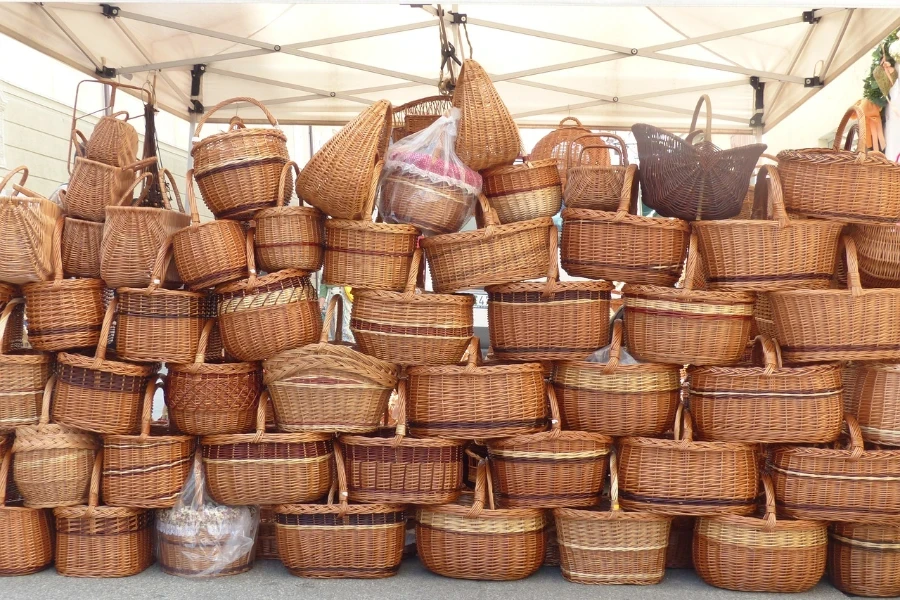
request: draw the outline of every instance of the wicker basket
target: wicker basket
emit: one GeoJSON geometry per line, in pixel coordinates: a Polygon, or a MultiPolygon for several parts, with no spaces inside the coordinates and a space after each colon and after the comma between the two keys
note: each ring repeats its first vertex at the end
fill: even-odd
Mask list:
{"type": "Polygon", "coordinates": [[[478,338],[472,338],[467,353],[467,365],[423,366],[410,367],[407,371],[409,390],[409,405],[407,409],[410,433],[417,437],[436,437],[456,439],[494,439],[544,431],[548,424],[547,404],[545,398],[543,367],[538,363],[482,365],[478,338]]]}
{"type": "Polygon", "coordinates": [[[756,443],[785,443],[796,444],[833,442],[839,437],[842,423],[842,404],[841,367],[840,363],[786,367],[782,365],[780,350],[774,340],[761,336],[756,340],[763,350],[763,365],[728,367],[691,367],[688,371],[688,393],[698,435],[705,440],[756,443]]]}
{"type": "MultiPolygon", "coordinates": [[[[477,172],[469,170],[460,173],[461,184],[457,185],[447,181],[438,181],[396,168],[390,168],[382,179],[379,212],[384,214],[387,221],[393,223],[406,223],[416,227],[426,235],[453,233],[459,231],[470,218],[475,200],[474,191],[480,189],[481,177],[477,172]],[[469,188],[462,187],[465,183],[469,188]]],[[[439,162],[439,172],[433,176],[446,178],[446,163],[439,162]]]]}
{"type": "Polygon", "coordinates": [[[693,569],[692,549],[694,532],[696,517],[677,516],[673,517],[669,535],[667,552],[666,553],[666,568],[677,569],[693,569]]]}
{"type": "Polygon", "coordinates": [[[569,275],[646,285],[673,286],[680,278],[690,231],[687,223],[681,220],[639,216],[630,212],[636,211],[637,185],[637,167],[631,164],[627,169],[617,212],[612,212],[567,208],[562,212],[563,226],[561,249],[562,266],[569,275]]]}
{"type": "Polygon", "coordinates": [[[459,73],[452,100],[453,106],[461,110],[456,146],[456,153],[467,166],[480,172],[494,166],[511,164],[521,152],[522,144],[517,126],[485,70],[475,60],[467,59],[463,63],[459,73]]]}
{"type": "Polygon", "coordinates": [[[392,224],[350,220],[328,219],[325,224],[325,245],[323,282],[328,285],[350,286],[354,288],[402,291],[406,282],[420,230],[408,224],[392,224]]]}
{"type": "Polygon", "coordinates": [[[674,364],[711,365],[734,364],[740,360],[748,343],[753,316],[754,294],[744,292],[694,290],[695,276],[701,259],[697,250],[697,235],[692,233],[683,288],[676,289],[647,285],[626,285],[623,290],[625,313],[625,335],[627,347],[635,358],[644,361],[674,364]]]}
{"type": "Polygon", "coordinates": [[[566,170],[567,176],[564,196],[566,207],[573,208],[606,211],[616,211],[622,194],[628,165],[627,146],[622,138],[613,134],[604,133],[587,135],[576,138],[570,146],[566,159],[566,170]],[[619,165],[610,165],[610,150],[619,155],[619,165]],[[615,145],[607,144],[608,138],[614,139],[615,145]]]}
{"type": "Polygon", "coordinates": [[[392,363],[402,365],[433,364],[453,364],[459,361],[474,333],[473,322],[474,296],[466,294],[448,294],[418,293],[417,280],[423,251],[416,249],[409,268],[405,290],[401,292],[374,290],[355,290],[350,326],[356,342],[362,352],[392,363]]]}
{"type": "Polygon", "coordinates": [[[846,111],[838,127],[832,148],[814,148],[781,151],[777,156],[787,210],[801,215],[845,222],[868,223],[895,223],[900,221],[900,165],[878,152],[869,152],[867,148],[867,128],[864,114],[859,107],[853,106],[846,111]],[[851,118],[858,118],[859,132],[856,151],[840,150],[843,133],[851,118]]]}
{"type": "Polygon", "coordinates": [[[882,288],[889,288],[900,287],[900,227],[895,223],[888,224],[854,224],[850,226],[848,232],[855,242],[857,249],[858,266],[861,283],[867,287],[882,288]]]}
{"type": "Polygon", "coordinates": [[[427,97],[411,101],[402,105],[393,107],[391,112],[393,125],[392,132],[392,141],[396,142],[403,138],[426,128],[439,118],[444,112],[453,107],[449,96],[440,95],[427,97]]]}
{"type": "Polygon", "coordinates": [[[267,395],[264,391],[257,406],[256,433],[203,436],[200,441],[209,490],[216,502],[227,505],[270,505],[314,501],[324,497],[331,484],[331,459],[333,452],[332,433],[265,433],[267,395]]]}
{"type": "Polygon", "coordinates": [[[107,344],[118,302],[114,297],[107,308],[101,331],[100,340],[94,353],[60,353],[57,358],[57,383],[52,412],[53,422],[98,433],[113,434],[130,434],[138,432],[141,426],[141,406],[146,388],[155,380],[159,364],[137,364],[123,361],[117,356],[107,359],[107,344]]]}
{"type": "Polygon", "coordinates": [[[444,293],[496,284],[510,283],[540,277],[547,273],[549,266],[549,231],[553,223],[551,218],[547,217],[503,225],[485,196],[481,195],[478,200],[485,218],[485,228],[425,238],[420,242],[431,270],[433,286],[436,292],[444,293]]]}
{"type": "Polygon", "coordinates": [[[14,506],[7,506],[7,490],[13,487],[11,474],[12,452],[4,452],[0,467],[0,576],[25,575],[41,571],[53,562],[52,528],[48,512],[44,510],[14,506]]]}
{"type": "Polygon", "coordinates": [[[681,394],[679,366],[648,363],[620,365],[622,346],[622,322],[618,318],[614,323],[608,363],[574,361],[556,362],[551,378],[559,403],[562,427],[566,429],[599,433],[614,436],[638,436],[659,437],[669,429],[674,418],[681,394]]]}
{"type": "Polygon", "coordinates": [[[872,597],[900,597],[900,526],[895,525],[879,524],[833,523],[830,530],[830,542],[828,554],[828,571],[831,581],[835,587],[849,595],[872,597]]]}
{"type": "Polygon", "coordinates": [[[316,152],[302,170],[297,178],[296,191],[299,197],[333,218],[356,220],[370,218],[373,211],[379,180],[390,138],[391,128],[391,104],[384,99],[369,106],[345,126],[316,152]]]}
{"type": "Polygon", "coordinates": [[[483,172],[483,193],[488,197],[500,220],[504,224],[534,219],[542,217],[552,217],[558,213],[562,204],[562,193],[558,169],[554,158],[540,161],[526,161],[521,164],[494,167],[483,172]]]}
{"type": "Polygon", "coordinates": [[[316,291],[307,272],[293,269],[287,269],[259,277],[256,273],[253,240],[253,229],[249,229],[246,242],[247,264],[251,266],[249,278],[217,288],[218,327],[227,353],[241,361],[258,361],[270,358],[283,351],[304,346],[318,340],[321,330],[321,312],[316,291]]]}
{"type": "Polygon", "coordinates": [[[462,487],[463,457],[466,441],[433,438],[407,438],[407,390],[405,381],[399,381],[397,408],[398,415],[396,428],[384,428],[369,436],[344,435],[339,438],[345,456],[350,500],[363,503],[444,504],[456,501],[459,497],[462,487]]]}
{"type": "Polygon", "coordinates": [[[618,584],[645,585],[661,583],[665,573],[667,548],[672,517],[643,512],[623,512],[619,504],[619,487],[616,460],[614,452],[610,457],[610,510],[556,508],[553,512],[556,523],[563,577],[569,581],[585,584],[618,584]]]}
{"type": "MultiPolygon", "coordinates": [[[[62,257],[64,277],[101,278],[100,253],[104,224],[97,222],[65,217],[61,249],[62,257]]],[[[60,194],[63,198],[66,191],[60,190],[60,194]]]]}
{"type": "Polygon", "coordinates": [[[99,506],[102,453],[100,451],[94,461],[90,484],[90,496],[87,506],[76,506],[54,509],[56,524],[56,569],[59,574],[72,577],[109,578],[132,576],[148,568],[153,563],[152,540],[153,512],[146,509],[99,506]]]}
{"type": "Polygon", "coordinates": [[[187,176],[187,191],[191,213],[190,226],[176,232],[172,238],[174,261],[180,278],[190,290],[200,290],[247,277],[248,273],[244,228],[240,222],[223,219],[201,224],[194,191],[193,170],[189,170],[187,176]]]}
{"type": "Polygon", "coordinates": [[[787,446],[775,448],[769,458],[780,512],[792,518],[833,521],[896,524],[900,511],[900,496],[897,492],[897,474],[900,470],[900,450],[865,450],[861,432],[855,417],[845,414],[850,440],[848,448],[787,446]]]}
{"type": "Polygon", "coordinates": [[[280,192],[274,207],[261,210],[253,217],[256,228],[254,244],[258,268],[269,273],[285,269],[295,269],[313,272],[318,270],[322,267],[324,255],[324,215],[317,209],[303,205],[302,199],[298,199],[300,206],[289,206],[293,188],[290,184],[291,168],[299,175],[299,166],[292,161],[284,165],[279,185],[280,192]]]}
{"type": "Polygon", "coordinates": [[[20,166],[9,171],[0,181],[0,281],[16,285],[47,280],[53,277],[52,248],[53,233],[56,222],[64,214],[58,205],[23,187],[28,175],[28,167],[20,166]],[[13,196],[2,196],[3,191],[11,180],[18,173],[22,173],[19,184],[13,184],[13,196]]]}
{"type": "Polygon", "coordinates": [[[254,430],[257,406],[262,387],[262,372],[258,363],[238,362],[207,362],[209,341],[216,321],[209,319],[202,332],[194,362],[182,364],[168,363],[168,373],[165,379],[165,398],[169,416],[179,431],[191,435],[207,435],[248,433],[254,430]]]}
{"type": "MultiPolygon", "coordinates": [[[[753,216],[755,201],[755,191],[754,178],[751,176],[751,181],[746,194],[739,213],[730,219],[737,220],[752,220],[753,216]]],[[[762,160],[764,159],[777,164],[777,158],[770,154],[763,153],[760,160],[757,164],[756,169],[761,169],[763,165],[762,160]]]]}
{"type": "Polygon", "coordinates": [[[118,111],[101,117],[94,126],[85,148],[86,157],[91,160],[118,167],[124,167],[137,161],[139,136],[136,130],[128,121],[131,117],[127,111],[118,111]]]}
{"type": "Polygon", "coordinates": [[[854,366],[849,365],[843,370],[844,387],[843,406],[846,413],[854,415],[858,421],[864,440],[878,444],[893,446],[900,446],[900,408],[895,400],[900,382],[900,365],[877,363],[862,363],[854,366]],[[853,376],[847,373],[852,370],[853,376]]]}
{"type": "Polygon", "coordinates": [[[696,106],[690,127],[691,135],[684,140],[660,128],[640,123],[632,126],[638,149],[643,203],[664,216],[676,217],[690,221],[699,220],[726,219],[739,213],[748,188],[751,174],[767,145],[753,144],[722,150],[712,143],[712,111],[709,96],[702,95],[696,106]],[[704,102],[706,106],[706,125],[703,131],[696,130],[697,119],[704,102]],[[691,144],[694,134],[703,132],[703,141],[691,144]]]}
{"type": "Polygon", "coordinates": [[[765,514],[763,518],[729,515],[698,518],[693,543],[693,560],[696,571],[706,583],[721,588],[743,592],[795,593],[807,591],[816,585],[824,575],[828,542],[827,523],[815,521],[777,520],[774,489],[769,474],[762,474],[765,498],[765,514]]]}
{"type": "Polygon", "coordinates": [[[49,379],[43,393],[41,415],[38,424],[18,427],[12,451],[16,454],[13,466],[13,475],[16,485],[24,499],[25,506],[33,508],[47,508],[83,504],[88,498],[92,463],[100,442],[94,435],[61,424],[50,424],[50,400],[56,376],[49,379]]]}
{"type": "Polygon", "coordinates": [[[543,563],[546,547],[546,528],[550,519],[544,510],[525,508],[495,509],[490,471],[485,458],[479,461],[474,497],[466,492],[456,503],[416,508],[416,542],[419,559],[427,569],[441,576],[464,579],[506,581],[525,578],[537,571],[543,563]]]}
{"type": "Polygon", "coordinates": [[[620,463],[619,469],[622,502],[623,508],[672,515],[696,516],[724,514],[748,515],[754,513],[758,486],[758,450],[754,445],[732,442],[694,442],[690,412],[679,407],[675,420],[674,439],[659,439],[643,437],[626,437],[619,440],[620,463]]]}
{"type": "Polygon", "coordinates": [[[862,289],[856,259],[856,247],[851,237],[845,235],[841,241],[846,254],[848,269],[848,289],[798,290],[774,292],[769,297],[774,315],[777,338],[781,344],[785,360],[791,362],[816,362],[836,360],[900,361],[900,329],[890,325],[900,310],[900,289],[862,289]]]}
{"type": "Polygon", "coordinates": [[[613,288],[611,284],[603,281],[575,282],[559,282],[558,253],[558,229],[554,226],[549,229],[550,265],[546,283],[516,283],[486,287],[488,298],[488,318],[491,346],[497,359],[516,361],[545,361],[582,359],[609,343],[610,292],[613,288]]]}
{"type": "MultiPolygon", "coordinates": [[[[561,120],[557,128],[546,135],[537,142],[528,157],[533,161],[548,159],[556,159],[562,188],[565,189],[567,182],[567,158],[573,145],[580,147],[580,143],[576,145],[575,140],[586,134],[592,134],[591,130],[583,126],[577,118],[569,116],[561,120]],[[566,124],[570,121],[575,124],[566,124]]],[[[590,156],[604,164],[609,165],[609,154],[599,153],[590,156]]]]}
{"type": "MultiPolygon", "coordinates": [[[[0,434],[19,427],[37,425],[40,415],[44,390],[53,369],[53,355],[29,350],[7,350],[5,343],[0,345],[0,434]]],[[[21,297],[7,300],[0,316],[0,339],[6,340],[11,334],[7,333],[11,329],[21,330],[21,318],[24,301],[21,297]]]]}
{"type": "Polygon", "coordinates": [[[274,206],[279,192],[278,184],[283,166],[290,160],[287,147],[287,137],[279,127],[276,119],[263,105],[254,99],[246,97],[238,97],[223,101],[207,111],[197,125],[194,136],[198,139],[204,124],[216,112],[226,106],[238,103],[249,103],[259,108],[273,128],[246,128],[241,118],[237,116],[231,117],[227,131],[212,135],[194,143],[191,153],[194,163],[194,173],[205,203],[217,219],[250,220],[258,210],[274,206]]]}
{"type": "Polygon", "coordinates": [[[344,578],[373,579],[393,576],[398,572],[403,555],[406,524],[405,506],[397,504],[348,504],[348,484],[340,448],[335,446],[334,456],[336,465],[338,504],[334,504],[335,486],[330,490],[326,504],[289,504],[276,507],[276,534],[279,556],[291,574],[311,578],[344,578]]]}
{"type": "Polygon", "coordinates": [[[546,384],[551,414],[551,430],[546,432],[523,435],[499,440],[487,441],[488,457],[499,505],[504,508],[544,508],[589,506],[597,503],[606,475],[607,458],[613,443],[612,438],[600,434],[575,431],[562,431],[556,397],[552,385],[546,384]]]}
{"type": "Polygon", "coordinates": [[[387,406],[390,395],[396,385],[399,369],[394,365],[361,353],[342,343],[340,339],[343,321],[342,299],[338,294],[330,299],[325,316],[325,322],[319,342],[279,354],[264,363],[264,382],[273,401],[276,425],[279,431],[292,432],[329,432],[366,433],[376,430],[387,406]],[[335,316],[335,342],[328,343],[329,329],[335,316]]]}

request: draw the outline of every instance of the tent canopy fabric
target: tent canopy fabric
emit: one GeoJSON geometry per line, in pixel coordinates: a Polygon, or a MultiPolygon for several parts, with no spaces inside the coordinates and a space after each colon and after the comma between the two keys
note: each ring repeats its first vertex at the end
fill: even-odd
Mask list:
{"type": "MultiPolygon", "coordinates": [[[[188,119],[191,106],[208,109],[225,98],[247,96],[260,99],[284,124],[342,124],[377,99],[386,98],[396,105],[436,93],[441,58],[438,15],[443,14],[448,38],[461,58],[470,54],[485,67],[517,122],[524,127],[553,127],[566,116],[575,116],[588,126],[624,129],[637,121],[684,131],[700,93],[711,96],[716,131],[748,134],[761,100],[763,131],[770,129],[821,89],[813,78],[827,84],[900,25],[900,8],[801,8],[788,1],[779,7],[651,6],[517,5],[479,4],[439,5],[234,3],[0,4],[0,31],[89,74],[103,74],[137,86],[155,76],[158,102],[163,109],[188,119]]],[[[254,123],[263,118],[257,109],[245,103],[213,115],[212,122],[226,122],[235,113],[254,123]]]]}

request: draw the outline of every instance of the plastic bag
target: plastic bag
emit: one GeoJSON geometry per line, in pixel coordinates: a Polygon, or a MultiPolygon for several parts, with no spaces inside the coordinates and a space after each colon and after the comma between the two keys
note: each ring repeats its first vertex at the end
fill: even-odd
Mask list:
{"type": "Polygon", "coordinates": [[[157,559],[164,572],[185,577],[199,578],[240,573],[251,569],[255,556],[255,546],[259,520],[258,507],[230,507],[216,503],[208,493],[204,474],[198,453],[174,508],[157,511],[156,525],[157,537],[157,559]]]}
{"type": "Polygon", "coordinates": [[[460,112],[455,108],[425,129],[400,140],[390,147],[384,166],[377,209],[386,223],[409,223],[422,230],[425,235],[458,232],[472,215],[482,188],[481,176],[462,162],[454,151],[460,112]]]}

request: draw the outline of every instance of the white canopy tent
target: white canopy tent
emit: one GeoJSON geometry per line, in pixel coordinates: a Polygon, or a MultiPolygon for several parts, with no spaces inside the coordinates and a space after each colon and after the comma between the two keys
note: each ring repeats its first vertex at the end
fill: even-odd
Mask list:
{"type": "MultiPolygon", "coordinates": [[[[470,55],[467,34],[475,57],[493,77],[502,96],[521,127],[549,127],[572,114],[591,127],[624,128],[639,120],[683,131],[700,93],[711,96],[716,130],[723,133],[760,133],[772,128],[900,25],[900,8],[845,8],[803,9],[791,1],[776,7],[538,5],[458,4],[443,6],[448,35],[460,57],[470,55]]],[[[437,5],[363,4],[162,3],[96,4],[0,4],[0,31],[91,75],[119,78],[136,85],[157,76],[157,98],[161,108],[190,120],[192,110],[207,109],[225,98],[247,96],[261,99],[283,124],[341,124],[380,97],[397,104],[436,94],[440,61],[437,5]]],[[[249,122],[262,117],[256,108],[245,105],[216,114],[211,122],[224,122],[237,111],[249,122]]]]}

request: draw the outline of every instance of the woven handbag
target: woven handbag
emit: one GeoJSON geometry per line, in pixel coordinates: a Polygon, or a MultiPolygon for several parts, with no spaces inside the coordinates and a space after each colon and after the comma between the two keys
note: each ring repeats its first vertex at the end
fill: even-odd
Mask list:
{"type": "Polygon", "coordinates": [[[501,222],[505,224],[545,217],[552,217],[558,213],[562,204],[562,190],[558,171],[554,158],[540,161],[526,161],[520,164],[494,167],[483,172],[483,192],[489,199],[501,222]]]}
{"type": "MultiPolygon", "coordinates": [[[[104,223],[65,217],[61,248],[64,277],[101,278],[100,255],[104,223]]],[[[60,196],[64,205],[65,190],[60,190],[60,196]]]]}
{"type": "Polygon", "coordinates": [[[217,219],[249,220],[260,210],[275,205],[282,168],[289,160],[286,135],[278,126],[278,122],[268,109],[255,99],[246,97],[238,97],[224,100],[207,111],[199,121],[194,134],[195,142],[191,150],[195,177],[205,203],[217,219]],[[228,130],[199,139],[203,126],[212,115],[224,107],[240,103],[250,103],[262,111],[272,128],[247,128],[241,118],[237,116],[230,118],[228,130]]]}
{"type": "Polygon", "coordinates": [[[329,301],[319,342],[283,352],[265,361],[263,368],[265,374],[264,383],[273,401],[276,425],[279,431],[294,432],[329,432],[366,433],[376,430],[387,406],[390,395],[397,383],[399,368],[394,365],[359,352],[340,341],[343,319],[342,297],[335,295],[329,301]],[[335,340],[329,343],[328,334],[333,318],[335,325],[335,340]]]}
{"type": "MultiPolygon", "coordinates": [[[[569,116],[561,120],[558,127],[539,140],[535,145],[529,155],[530,160],[535,161],[539,160],[552,159],[556,160],[558,170],[560,174],[560,180],[563,190],[567,184],[567,159],[571,146],[575,144],[576,139],[586,134],[592,134],[591,130],[583,126],[577,118],[569,116]],[[570,120],[574,124],[567,124],[570,120]]],[[[593,157],[601,162],[604,158],[603,154],[598,154],[593,157]]],[[[609,155],[605,154],[605,164],[609,164],[609,155]]]]}
{"type": "Polygon", "coordinates": [[[19,166],[9,171],[0,181],[0,282],[17,285],[51,279],[53,275],[52,250],[54,226],[63,213],[59,206],[24,187],[29,172],[27,167],[19,166]],[[6,186],[17,173],[21,173],[20,182],[12,186],[14,190],[11,196],[3,196],[6,186]]]}
{"type": "Polygon", "coordinates": [[[627,146],[622,138],[614,134],[604,133],[581,136],[572,141],[566,158],[566,185],[564,189],[565,206],[572,208],[607,211],[615,211],[621,198],[628,164],[627,146]],[[610,165],[610,151],[618,155],[618,165],[610,165]]]}
{"type": "Polygon", "coordinates": [[[863,363],[852,366],[848,365],[843,371],[844,391],[844,412],[856,416],[864,441],[891,446],[900,446],[900,408],[894,400],[897,396],[897,387],[900,382],[900,365],[879,363],[863,363]]]}
{"type": "Polygon", "coordinates": [[[569,581],[584,584],[614,584],[647,585],[661,583],[665,573],[667,548],[672,517],[646,512],[624,512],[619,503],[619,480],[615,452],[610,452],[610,507],[608,511],[557,507],[553,511],[559,543],[562,575],[569,581]]]}
{"type": "Polygon", "coordinates": [[[692,420],[689,412],[680,405],[675,417],[674,439],[660,439],[644,437],[626,437],[619,440],[619,471],[622,506],[628,510],[639,510],[663,514],[693,516],[725,514],[748,515],[754,513],[758,486],[758,451],[755,445],[732,442],[698,442],[693,440],[692,420]]]}
{"type": "Polygon", "coordinates": [[[393,126],[391,136],[393,143],[426,128],[452,107],[450,96],[437,95],[414,100],[399,106],[393,107],[391,112],[393,126]]]}
{"type": "Polygon", "coordinates": [[[559,282],[558,229],[553,225],[549,235],[549,268],[546,283],[530,282],[488,286],[488,320],[491,344],[495,357],[502,360],[521,361],[581,360],[609,342],[609,303],[612,284],[602,281],[589,281],[559,282]]]}
{"type": "Polygon", "coordinates": [[[827,522],[777,519],[774,488],[769,475],[761,475],[765,498],[765,513],[762,519],[748,516],[727,515],[698,518],[693,543],[693,561],[695,570],[706,583],[721,588],[744,592],[797,593],[807,591],[816,585],[824,575],[828,542],[827,522]]]}
{"type": "Polygon", "coordinates": [[[662,129],[650,125],[639,123],[631,126],[638,148],[643,203],[664,216],[675,217],[690,221],[699,220],[726,219],[739,213],[748,188],[752,171],[766,148],[766,144],[754,144],[723,150],[712,143],[712,112],[710,98],[704,94],[697,103],[693,115],[688,139],[682,139],[662,129]],[[705,102],[706,125],[703,131],[696,130],[698,115],[705,102]],[[703,133],[703,140],[698,143],[691,143],[697,133],[703,133]]]}
{"type": "Polygon", "coordinates": [[[179,277],[190,290],[199,290],[234,281],[248,276],[247,258],[245,250],[245,233],[241,222],[223,219],[201,224],[193,185],[193,169],[187,172],[187,192],[190,210],[190,225],[174,233],[173,240],[173,255],[179,277]]]}
{"type": "Polygon", "coordinates": [[[284,165],[279,185],[279,193],[274,207],[261,210],[254,217],[256,231],[254,243],[257,262],[260,269],[270,273],[285,269],[296,269],[313,272],[319,270],[322,266],[324,255],[324,215],[317,209],[303,205],[302,199],[298,198],[299,206],[289,206],[294,187],[290,183],[291,169],[299,175],[299,166],[292,161],[284,165]]]}
{"type": "Polygon", "coordinates": [[[399,381],[396,409],[397,421],[395,428],[385,427],[370,435],[341,435],[339,441],[345,458],[348,482],[349,499],[355,502],[374,503],[382,502],[435,505],[454,502],[459,498],[462,488],[463,458],[466,442],[459,440],[407,436],[407,414],[408,402],[406,381],[399,381]]]}
{"type": "Polygon", "coordinates": [[[350,325],[354,338],[362,352],[394,364],[403,365],[432,364],[453,364],[459,361],[474,334],[473,321],[474,296],[467,294],[437,294],[417,291],[417,283],[423,252],[418,248],[413,254],[404,291],[400,292],[380,290],[355,290],[350,325]]]}
{"type": "Polygon", "coordinates": [[[408,224],[377,223],[365,220],[328,219],[325,224],[325,244],[323,280],[327,285],[350,286],[354,288],[402,291],[407,279],[417,239],[420,234],[419,230],[408,224]]]}
{"type": "MultiPolygon", "coordinates": [[[[40,416],[44,391],[53,370],[53,354],[21,349],[7,349],[7,344],[0,344],[0,432],[11,431],[21,426],[30,426],[37,425],[40,416]]],[[[0,339],[6,340],[9,336],[16,337],[9,332],[16,329],[21,333],[24,298],[12,298],[7,301],[0,316],[0,339]]]]}
{"type": "Polygon", "coordinates": [[[59,574],[72,577],[106,578],[127,577],[141,572],[153,564],[152,537],[153,512],[146,509],[104,506],[99,505],[101,477],[102,452],[98,452],[93,464],[88,504],[54,509],[56,525],[56,569],[59,574]]]}
{"type": "Polygon", "coordinates": [[[574,276],[647,285],[672,286],[680,279],[690,232],[688,224],[682,220],[646,217],[635,214],[638,188],[638,166],[631,165],[626,169],[617,212],[567,208],[562,211],[563,227],[561,245],[562,266],[568,274],[574,276]]]}
{"type": "Polygon", "coordinates": [[[296,185],[297,196],[333,218],[354,220],[368,219],[372,214],[380,176],[391,135],[391,104],[384,99],[369,106],[345,126],[316,152],[298,175],[296,185]]]}
{"type": "Polygon", "coordinates": [[[4,452],[0,467],[0,576],[25,575],[41,571],[53,562],[52,526],[47,510],[8,505],[7,493],[13,486],[11,474],[12,452],[4,452]]]}
{"type": "Polygon", "coordinates": [[[325,504],[284,504],[276,507],[276,535],[279,557],[292,575],[309,578],[339,578],[374,579],[394,576],[399,570],[404,548],[406,523],[406,514],[404,505],[383,503],[349,505],[348,500],[348,481],[340,449],[337,445],[334,450],[336,485],[332,486],[325,504]],[[334,503],[335,490],[338,496],[338,504],[334,503]]]}
{"type": "Polygon", "coordinates": [[[130,116],[127,111],[119,111],[101,117],[94,126],[85,148],[87,159],[118,167],[124,167],[133,163],[137,160],[139,138],[136,130],[129,122],[130,116]]]}
{"type": "Polygon", "coordinates": [[[838,589],[849,595],[873,597],[897,597],[900,593],[900,525],[887,524],[832,523],[830,530],[830,539],[827,568],[831,582],[838,589]]]}

